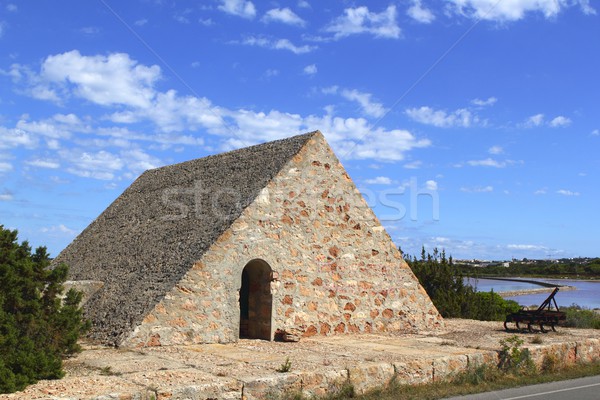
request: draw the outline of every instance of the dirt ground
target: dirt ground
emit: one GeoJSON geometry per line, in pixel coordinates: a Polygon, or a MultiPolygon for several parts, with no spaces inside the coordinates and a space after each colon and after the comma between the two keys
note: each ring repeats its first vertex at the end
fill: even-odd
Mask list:
{"type": "MultiPolygon", "coordinates": [[[[244,339],[232,344],[213,344],[132,349],[117,349],[85,344],[83,352],[65,362],[66,377],[60,380],[38,382],[22,392],[9,395],[0,395],[0,399],[147,399],[153,398],[202,399],[258,399],[267,393],[294,387],[319,395],[338,382],[352,378],[352,382],[365,389],[367,384],[385,384],[390,377],[402,372],[406,382],[420,382],[435,379],[436,375],[451,373],[452,369],[464,367],[477,358],[493,357],[500,348],[499,341],[517,333],[504,331],[502,323],[452,319],[446,319],[446,327],[440,331],[416,334],[346,335],[307,338],[295,343],[286,343],[244,339]],[[287,361],[291,364],[288,372],[279,372],[287,361]]],[[[596,359],[600,358],[600,331],[573,329],[559,327],[557,332],[518,333],[527,346],[534,347],[562,346],[569,343],[586,343],[586,348],[596,359]]]]}

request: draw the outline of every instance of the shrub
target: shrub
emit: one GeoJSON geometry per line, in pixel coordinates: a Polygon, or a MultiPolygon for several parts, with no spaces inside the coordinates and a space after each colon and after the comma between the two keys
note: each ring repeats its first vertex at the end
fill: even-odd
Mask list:
{"type": "Polygon", "coordinates": [[[66,279],[68,270],[67,265],[60,265],[53,269],[49,268],[50,261],[45,247],[39,247],[33,254],[27,242],[17,244],[17,231],[6,230],[0,224],[0,393],[8,393],[21,390],[28,385],[42,379],[55,379],[63,376],[62,365],[62,358],[80,350],[77,342],[79,335],[87,329],[89,324],[83,321],[79,304],[82,298],[82,294],[73,290],[68,291],[62,302],[59,296],[64,292],[63,285],[66,279]]]}
{"type": "Polygon", "coordinates": [[[476,319],[481,320],[504,320],[507,314],[518,311],[520,307],[517,302],[510,300],[505,300],[495,292],[476,292],[472,286],[465,284],[460,269],[455,266],[451,256],[447,259],[444,251],[440,252],[434,248],[433,255],[426,254],[423,247],[420,260],[415,257],[405,259],[438,310],[443,317],[476,319]]]}
{"type": "Polygon", "coordinates": [[[506,339],[500,340],[500,344],[502,347],[499,356],[500,361],[498,366],[501,370],[518,374],[535,372],[535,365],[532,360],[529,350],[526,348],[522,349],[521,347],[524,343],[523,339],[520,339],[516,334],[506,339]]]}
{"type": "Polygon", "coordinates": [[[491,321],[504,320],[508,314],[519,311],[521,307],[516,301],[503,299],[500,295],[492,291],[488,292],[476,292],[471,295],[470,304],[472,304],[472,311],[470,315],[466,316],[468,318],[491,321]]]}
{"type": "Polygon", "coordinates": [[[600,329],[600,314],[595,311],[580,307],[581,306],[573,305],[572,306],[563,308],[562,309],[566,314],[566,320],[564,326],[579,328],[596,329],[600,329]]]}

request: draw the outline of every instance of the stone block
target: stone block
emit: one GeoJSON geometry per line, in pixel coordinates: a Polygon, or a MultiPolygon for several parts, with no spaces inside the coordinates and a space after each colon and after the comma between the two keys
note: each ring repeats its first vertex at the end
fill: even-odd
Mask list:
{"type": "Polygon", "coordinates": [[[395,377],[395,370],[393,365],[389,363],[361,363],[361,364],[354,366],[348,368],[349,381],[354,387],[357,393],[364,393],[369,390],[377,387],[381,387],[382,383],[388,383],[395,377]]]}

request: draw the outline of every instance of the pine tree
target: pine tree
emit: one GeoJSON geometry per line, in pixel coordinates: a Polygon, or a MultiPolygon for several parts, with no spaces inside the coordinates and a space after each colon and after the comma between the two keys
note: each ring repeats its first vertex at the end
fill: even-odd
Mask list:
{"type": "Polygon", "coordinates": [[[62,301],[63,285],[67,277],[68,268],[65,264],[50,269],[50,259],[45,247],[39,247],[33,254],[27,241],[18,244],[17,231],[4,229],[0,224],[0,393],[8,393],[20,390],[40,379],[55,379],[63,376],[62,365],[62,358],[80,350],[76,340],[90,325],[82,319],[82,312],[79,306],[83,294],[70,289],[62,301]]]}

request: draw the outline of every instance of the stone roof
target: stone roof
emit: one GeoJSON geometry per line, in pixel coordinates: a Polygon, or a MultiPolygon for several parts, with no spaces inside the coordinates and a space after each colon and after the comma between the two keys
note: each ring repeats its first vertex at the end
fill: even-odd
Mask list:
{"type": "Polygon", "coordinates": [[[316,132],[306,134],[151,170],[145,172],[69,245],[54,261],[67,263],[70,267],[69,279],[101,281],[105,284],[84,305],[86,315],[93,323],[92,338],[116,345],[139,323],[209,248],[221,234],[225,232],[268,183],[316,132]]]}

